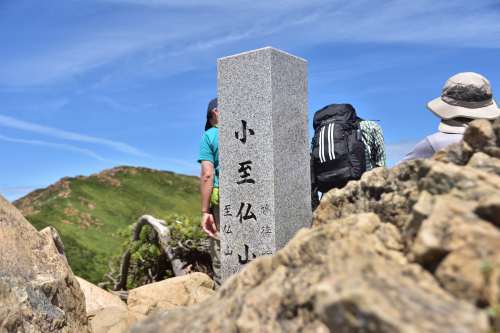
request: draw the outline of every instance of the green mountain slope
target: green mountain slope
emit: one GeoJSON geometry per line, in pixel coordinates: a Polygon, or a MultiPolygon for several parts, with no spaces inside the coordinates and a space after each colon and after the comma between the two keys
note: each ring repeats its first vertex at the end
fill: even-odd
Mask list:
{"type": "Polygon", "coordinates": [[[159,218],[167,218],[173,215],[180,215],[196,221],[199,215],[199,203],[198,178],[145,168],[117,167],[86,177],[64,178],[45,189],[37,190],[14,202],[32,224],[39,230],[49,225],[54,226],[62,237],[69,262],[75,274],[95,283],[102,281],[104,275],[108,270],[108,262],[111,257],[121,253],[121,246],[125,240],[118,232],[135,222],[142,214],[149,214],[159,218]]]}

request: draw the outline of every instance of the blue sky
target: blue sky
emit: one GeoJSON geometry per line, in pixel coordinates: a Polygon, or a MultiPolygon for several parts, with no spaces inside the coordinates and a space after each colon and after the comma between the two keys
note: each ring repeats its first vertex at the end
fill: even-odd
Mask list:
{"type": "Polygon", "coordinates": [[[309,68],[309,116],[311,121],[314,111],[329,103],[351,102],[361,117],[379,120],[384,130],[390,163],[394,163],[420,138],[435,131],[439,120],[424,108],[427,101],[438,96],[446,79],[459,71],[477,71],[490,79],[494,93],[500,94],[500,1],[360,0],[343,1],[295,0],[252,1],[184,0],[0,0],[0,7],[0,169],[0,193],[12,200],[36,188],[44,187],[65,176],[87,175],[118,165],[144,166],[190,174],[199,174],[196,159],[208,100],[216,94],[216,58],[266,46],[273,46],[307,59],[309,68]]]}

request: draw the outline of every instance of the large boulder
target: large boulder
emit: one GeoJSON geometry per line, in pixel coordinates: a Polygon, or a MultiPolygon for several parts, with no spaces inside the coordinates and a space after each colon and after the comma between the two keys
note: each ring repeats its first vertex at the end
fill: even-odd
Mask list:
{"type": "Polygon", "coordinates": [[[143,319],[148,315],[161,310],[167,310],[179,307],[183,307],[199,303],[215,294],[215,283],[209,276],[203,273],[198,272],[190,274],[172,278],[161,281],[136,288],[129,291],[128,298],[129,322],[143,319]]]}
{"type": "Polygon", "coordinates": [[[128,310],[127,309],[127,304],[120,299],[120,297],[113,294],[91,283],[80,277],[76,277],[82,291],[83,291],[85,299],[87,315],[91,316],[103,309],[111,307],[115,307],[124,311],[128,310]]]}
{"type": "Polygon", "coordinates": [[[160,313],[137,325],[131,332],[358,332],[487,332],[486,316],[470,304],[458,300],[443,290],[430,274],[416,264],[409,265],[400,251],[402,244],[400,236],[394,226],[381,222],[375,214],[363,214],[353,216],[310,230],[301,230],[291,242],[275,256],[259,258],[225,283],[216,295],[197,306],[160,313]]]}
{"type": "Polygon", "coordinates": [[[124,310],[120,308],[116,307],[106,307],[98,311],[90,318],[90,322],[92,329],[92,333],[124,333],[128,331],[130,325],[128,313],[126,309],[124,310]]]}
{"type": "Polygon", "coordinates": [[[66,261],[61,249],[53,239],[50,229],[40,234],[22,215],[17,209],[0,196],[0,332],[89,332],[87,321],[84,296],[66,261]]]}
{"type": "Polygon", "coordinates": [[[443,288],[457,297],[486,309],[496,309],[500,303],[500,256],[500,158],[498,147],[500,143],[500,119],[492,123],[483,120],[473,122],[467,131],[462,142],[451,146],[435,155],[432,160],[409,161],[390,170],[380,168],[365,174],[359,182],[351,182],[345,188],[327,193],[315,215],[314,225],[320,225],[355,212],[375,212],[381,219],[398,227],[402,234],[408,260],[419,264],[435,276],[443,288]]]}
{"type": "Polygon", "coordinates": [[[197,305],[157,313],[136,325],[131,332],[303,332],[489,332],[498,329],[500,295],[499,232],[500,191],[500,120],[471,122],[462,142],[437,153],[432,159],[406,162],[391,169],[378,168],[364,174],[361,180],[348,183],[343,189],[332,190],[324,196],[314,215],[312,229],[300,231],[276,256],[258,258],[225,282],[216,295],[197,305]]]}
{"type": "Polygon", "coordinates": [[[118,333],[125,332],[128,328],[128,313],[127,304],[124,302],[117,296],[96,286],[82,278],[76,277],[85,297],[87,316],[89,319],[91,328],[93,333],[118,333]]]}
{"type": "Polygon", "coordinates": [[[82,279],[78,278],[86,297],[87,303],[87,310],[93,333],[122,333],[127,332],[128,328],[139,319],[143,319],[148,315],[155,313],[162,310],[167,310],[199,303],[211,296],[215,293],[214,289],[215,285],[208,275],[201,273],[194,273],[187,275],[168,279],[158,282],[146,285],[129,291],[126,305],[117,297],[82,279]]]}
{"type": "MultiPolygon", "coordinates": [[[[431,198],[429,214],[422,223],[414,240],[409,253],[409,257],[434,273],[437,279],[444,288],[457,297],[481,306],[495,306],[500,303],[500,229],[493,224],[483,219],[476,213],[481,204],[481,199],[477,202],[460,199],[453,195],[447,194],[431,198]]],[[[496,191],[492,190],[491,194],[500,195],[500,185],[496,191]]]]}

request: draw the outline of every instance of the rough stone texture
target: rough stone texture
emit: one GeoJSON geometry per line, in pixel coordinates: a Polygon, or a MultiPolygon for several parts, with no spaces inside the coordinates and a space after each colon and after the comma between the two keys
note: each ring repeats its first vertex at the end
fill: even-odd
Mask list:
{"type": "Polygon", "coordinates": [[[122,301],[119,297],[108,292],[77,276],[76,278],[84,294],[85,298],[87,314],[93,333],[121,333],[126,332],[129,327],[128,309],[127,304],[122,301]]]}
{"type": "Polygon", "coordinates": [[[265,48],[220,59],[218,63],[218,98],[221,117],[219,146],[221,166],[221,222],[222,274],[224,280],[240,269],[248,260],[253,260],[256,256],[272,254],[284,246],[299,228],[310,225],[311,212],[307,117],[307,64],[304,60],[272,48],[265,48]],[[256,182],[236,184],[243,179],[239,163],[251,161],[248,178],[256,182]],[[255,219],[240,220],[238,213],[247,214],[247,204],[252,205],[248,215],[255,214],[255,219]],[[246,121],[246,134],[243,128],[243,121],[246,121]]]}
{"type": "Polygon", "coordinates": [[[499,329],[500,318],[487,316],[499,310],[500,265],[499,260],[498,199],[500,195],[500,177],[497,167],[500,155],[496,155],[500,144],[500,119],[493,123],[473,122],[464,137],[464,141],[436,154],[433,159],[407,162],[390,170],[379,168],[365,174],[360,181],[350,182],[345,188],[326,193],[314,215],[313,229],[301,230],[286,247],[273,256],[259,258],[245,267],[240,273],[228,279],[215,296],[196,306],[158,313],[137,324],[132,332],[409,332],[493,332],[499,329]]]}
{"type": "Polygon", "coordinates": [[[499,280],[500,268],[500,229],[492,224],[478,217],[475,213],[479,203],[460,199],[452,195],[441,195],[431,199],[433,202],[431,210],[426,218],[422,223],[411,248],[409,257],[435,273],[437,279],[447,290],[456,296],[475,304],[485,306],[490,305],[494,306],[500,303],[499,280]]]}
{"type": "Polygon", "coordinates": [[[173,278],[140,287],[129,291],[128,298],[128,306],[120,300],[116,300],[114,296],[92,285],[87,287],[88,282],[83,281],[84,289],[86,296],[90,296],[89,307],[94,310],[88,313],[93,333],[121,333],[125,332],[139,319],[144,319],[146,316],[161,310],[167,310],[199,303],[216,293],[214,292],[215,283],[206,275],[202,273],[191,274],[173,278]]]}
{"type": "Polygon", "coordinates": [[[91,316],[103,309],[109,307],[115,307],[119,309],[127,310],[127,304],[122,301],[119,297],[103,289],[98,287],[82,278],[76,277],[82,291],[83,291],[85,299],[87,315],[91,316]]]}
{"type": "Polygon", "coordinates": [[[485,332],[487,328],[486,317],[471,305],[457,300],[441,289],[431,275],[417,265],[408,265],[400,250],[402,243],[395,226],[381,223],[376,214],[359,214],[310,230],[304,229],[282,250],[275,257],[263,257],[248,265],[237,275],[228,280],[214,297],[195,307],[160,314],[137,326],[133,332],[349,332],[485,332]]]}
{"type": "Polygon", "coordinates": [[[214,294],[215,283],[211,280],[209,276],[203,273],[198,272],[183,276],[167,279],[160,282],[149,284],[129,291],[128,298],[129,322],[131,323],[148,315],[160,310],[172,309],[178,307],[182,307],[194,304],[200,303],[214,294]]]}
{"type": "Polygon", "coordinates": [[[52,238],[50,230],[46,230],[41,234],[24,218],[18,210],[0,196],[0,332],[89,332],[86,317],[84,296],[65,259],[52,238]]]}
{"type": "Polygon", "coordinates": [[[130,325],[129,320],[127,309],[123,309],[120,307],[107,307],[101,309],[94,314],[90,319],[92,333],[123,333],[128,331],[130,325]]]}
{"type": "Polygon", "coordinates": [[[498,306],[500,302],[500,243],[498,239],[489,238],[476,244],[470,244],[454,251],[447,255],[443,261],[439,264],[435,274],[438,280],[449,292],[458,297],[469,301],[483,307],[489,305],[498,306]]]}
{"type": "Polygon", "coordinates": [[[500,119],[492,123],[483,120],[473,122],[464,137],[464,141],[437,153],[432,160],[407,162],[390,170],[377,169],[364,175],[360,182],[351,182],[345,189],[328,192],[315,215],[315,225],[319,225],[331,219],[348,215],[355,212],[374,211],[383,220],[397,226],[402,232],[408,259],[417,262],[434,274],[443,287],[457,297],[486,308],[498,306],[500,299],[498,276],[500,272],[499,254],[500,238],[499,222],[500,218],[500,157],[495,157],[496,149],[500,143],[500,119]]]}

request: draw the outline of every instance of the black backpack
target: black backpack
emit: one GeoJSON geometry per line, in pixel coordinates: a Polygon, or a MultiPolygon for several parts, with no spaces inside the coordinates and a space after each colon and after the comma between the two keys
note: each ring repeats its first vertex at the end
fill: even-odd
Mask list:
{"type": "Polygon", "coordinates": [[[366,170],[365,155],[365,147],[362,140],[362,136],[359,124],[362,119],[357,116],[354,108],[349,104],[331,104],[316,112],[314,116],[313,125],[315,133],[311,145],[311,159],[312,177],[316,187],[320,192],[325,193],[334,188],[341,188],[350,180],[354,180],[359,179],[366,170]]]}

